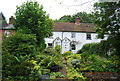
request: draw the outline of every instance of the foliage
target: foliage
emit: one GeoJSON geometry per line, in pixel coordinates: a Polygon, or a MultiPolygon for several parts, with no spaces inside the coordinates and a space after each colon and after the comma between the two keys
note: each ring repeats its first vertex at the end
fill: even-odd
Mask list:
{"type": "Polygon", "coordinates": [[[47,15],[46,16],[46,12],[44,10],[43,12],[43,7],[41,6],[36,2],[28,1],[30,2],[23,3],[21,6],[17,7],[15,15],[15,18],[14,23],[13,23],[18,32],[20,32],[28,34],[35,34],[37,39],[38,45],[38,47],[39,45],[41,50],[45,48],[45,43],[44,38],[45,38],[51,35],[52,29],[51,31],[52,27],[52,20],[48,18],[50,17],[47,15]]]}
{"type": "Polygon", "coordinates": [[[118,63],[117,65],[116,62],[108,59],[108,58],[101,57],[97,55],[92,54],[92,55],[87,54],[83,53],[81,55],[82,59],[81,60],[80,59],[81,63],[79,70],[84,72],[84,71],[88,72],[86,71],[90,72],[88,71],[102,72],[104,71],[107,72],[105,71],[110,72],[119,72],[120,70],[118,67],[118,63]]]}
{"type": "Polygon", "coordinates": [[[105,33],[109,33],[110,37],[111,35],[114,36],[118,33],[119,33],[119,25],[120,27],[119,23],[120,19],[119,21],[120,13],[119,14],[120,10],[120,7],[119,9],[120,2],[106,2],[102,3],[95,3],[94,6],[94,11],[95,9],[94,14],[96,18],[95,22],[100,28],[98,30],[103,36],[105,33]]]}
{"type": "Polygon", "coordinates": [[[84,56],[86,54],[90,55],[91,54],[95,54],[105,57],[109,57],[111,54],[112,49],[111,48],[110,44],[107,40],[103,40],[99,43],[90,43],[83,45],[82,49],[78,50],[78,53],[82,53],[85,52],[84,56]]]}
{"type": "Polygon", "coordinates": [[[80,61],[81,57],[80,54],[73,54],[69,55],[65,57],[67,60],[66,62],[69,67],[74,67],[75,68],[80,67],[80,61]]]}
{"type": "Polygon", "coordinates": [[[65,51],[63,55],[65,56],[65,57],[70,55],[73,54],[71,51],[66,51],[66,53],[65,51]]]}
{"type": "Polygon", "coordinates": [[[85,80],[85,76],[84,78],[80,72],[77,71],[79,70],[77,70],[80,66],[81,55],[79,54],[72,54],[69,50],[67,53],[66,51],[63,55],[65,56],[67,65],[66,70],[67,74],[67,78],[70,79],[79,80],[84,81],[85,80]]]}
{"type": "Polygon", "coordinates": [[[58,20],[54,20],[54,22],[70,22],[71,18],[72,18],[71,15],[65,15],[63,16],[59,19],[58,20]]]}
{"type": "Polygon", "coordinates": [[[111,49],[110,43],[106,40],[103,41],[99,42],[101,43],[95,43],[85,44],[82,48],[82,49],[77,52],[81,54],[81,58],[83,59],[80,59],[80,66],[79,70],[84,72],[85,71],[100,71],[104,72],[102,71],[113,72],[119,72],[120,70],[118,64],[119,66],[119,61],[118,59],[120,58],[115,58],[117,57],[113,54],[114,52],[115,51],[111,49]]]}
{"type": "Polygon", "coordinates": [[[58,45],[55,46],[56,53],[61,54],[61,47],[58,45]]]}
{"type": "Polygon", "coordinates": [[[79,12],[75,14],[71,16],[72,15],[65,15],[60,18],[60,19],[54,21],[57,22],[70,22],[74,23],[75,22],[75,18],[78,17],[80,17],[80,22],[83,23],[93,23],[94,19],[92,14],[84,12],[79,12]]]}
{"type": "Polygon", "coordinates": [[[79,12],[75,14],[72,16],[70,23],[71,22],[75,22],[75,18],[78,17],[80,18],[80,22],[83,23],[93,23],[93,19],[94,19],[92,15],[92,14],[84,12],[79,12]]]}
{"type": "Polygon", "coordinates": [[[62,72],[52,72],[50,75],[49,79],[62,78],[66,77],[60,73],[62,72]]]}
{"type": "Polygon", "coordinates": [[[120,9],[119,4],[120,6],[120,1],[116,2],[112,2],[96,3],[94,5],[94,9],[95,21],[95,25],[96,23],[99,27],[97,30],[98,34],[99,32],[99,37],[103,38],[106,33],[109,35],[108,40],[109,41],[110,41],[112,49],[114,49],[116,53],[114,54],[117,55],[119,57],[120,52],[119,47],[120,49],[120,41],[119,43],[120,39],[120,28],[119,30],[120,24],[119,25],[120,19],[120,9]]]}
{"type": "Polygon", "coordinates": [[[70,67],[66,67],[67,77],[69,79],[79,80],[84,81],[86,78],[81,75],[83,74],[78,73],[74,68],[70,67]]]}
{"type": "Polygon", "coordinates": [[[54,47],[56,48],[46,48],[43,53],[42,55],[41,64],[41,65],[46,67],[46,68],[50,69],[50,72],[58,72],[62,67],[62,61],[61,48],[58,46],[54,47]]]}
{"type": "Polygon", "coordinates": [[[3,66],[3,72],[2,70],[3,76],[3,81],[4,79],[15,80],[37,80],[39,75],[41,75],[41,70],[39,70],[40,67],[38,63],[37,65],[37,61],[33,59],[37,54],[40,54],[37,51],[36,45],[37,39],[36,41],[36,36],[32,34],[26,34],[16,33],[16,34],[11,36],[4,39],[2,47],[3,49],[3,53],[2,60],[3,64],[2,68],[3,66]]]}
{"type": "Polygon", "coordinates": [[[72,67],[75,67],[76,68],[80,66],[80,60],[78,59],[73,59],[73,61],[72,59],[70,63],[74,66],[72,67]]]}
{"type": "MultiPolygon", "coordinates": [[[[16,34],[6,38],[4,38],[3,47],[3,72],[3,80],[33,80],[37,81],[41,75],[46,74],[51,74],[51,72],[55,72],[60,70],[62,66],[62,55],[60,54],[61,50],[62,49],[58,46],[57,46],[54,48],[48,49],[43,52],[40,53],[38,49],[37,48],[37,43],[36,36],[32,34],[28,34],[16,33],[16,34]]],[[[61,77],[65,77],[59,73],[55,75],[61,77]]]]}
{"type": "Polygon", "coordinates": [[[37,39],[36,41],[36,36],[32,34],[26,34],[16,33],[16,34],[11,36],[7,38],[3,41],[3,54],[5,54],[9,53],[17,57],[23,59],[19,56],[24,56],[25,57],[27,55],[31,55],[32,56],[37,49],[36,46],[37,39]]]}

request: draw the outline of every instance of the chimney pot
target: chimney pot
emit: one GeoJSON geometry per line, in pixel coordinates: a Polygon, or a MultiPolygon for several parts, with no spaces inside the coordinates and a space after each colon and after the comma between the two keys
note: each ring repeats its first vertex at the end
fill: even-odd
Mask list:
{"type": "Polygon", "coordinates": [[[9,24],[12,24],[13,23],[13,19],[14,19],[12,15],[9,19],[9,24]]]}
{"type": "Polygon", "coordinates": [[[75,22],[76,25],[80,25],[80,18],[78,17],[76,17],[75,22]]]}

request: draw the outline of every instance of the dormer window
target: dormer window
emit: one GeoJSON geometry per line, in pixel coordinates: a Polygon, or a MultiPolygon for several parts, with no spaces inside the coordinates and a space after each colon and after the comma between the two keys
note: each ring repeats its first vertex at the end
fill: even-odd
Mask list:
{"type": "Polygon", "coordinates": [[[91,33],[86,33],[86,40],[91,40],[91,33]]]}

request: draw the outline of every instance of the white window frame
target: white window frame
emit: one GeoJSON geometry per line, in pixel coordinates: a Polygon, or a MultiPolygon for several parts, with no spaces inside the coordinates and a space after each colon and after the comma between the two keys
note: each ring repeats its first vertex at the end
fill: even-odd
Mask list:
{"type": "Polygon", "coordinates": [[[76,45],[75,44],[71,44],[71,50],[76,50],[76,45]],[[75,46],[73,47],[73,46],[75,46]],[[73,49],[74,48],[74,49],[73,49]]]}
{"type": "Polygon", "coordinates": [[[92,40],[91,37],[91,33],[86,33],[86,40],[92,40]]]}
{"type": "Polygon", "coordinates": [[[5,36],[8,37],[10,36],[10,31],[9,30],[5,30],[5,36]]]}
{"type": "Polygon", "coordinates": [[[76,33],[71,33],[71,38],[75,38],[76,37],[76,33]]]}

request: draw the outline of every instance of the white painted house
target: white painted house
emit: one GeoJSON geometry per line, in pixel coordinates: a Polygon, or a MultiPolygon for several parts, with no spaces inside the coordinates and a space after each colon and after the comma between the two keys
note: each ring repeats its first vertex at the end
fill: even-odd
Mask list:
{"type": "Polygon", "coordinates": [[[81,49],[84,44],[89,43],[94,43],[99,42],[104,39],[97,39],[97,33],[95,33],[95,27],[96,25],[89,23],[80,23],[80,19],[78,18],[76,18],[76,22],[74,23],[62,23],[58,22],[54,23],[53,32],[53,36],[50,37],[45,39],[47,47],[55,47],[56,45],[60,45],[62,49],[62,53],[64,53],[66,51],[70,51],[70,50],[74,53],[75,53],[80,49],[81,49]]]}

